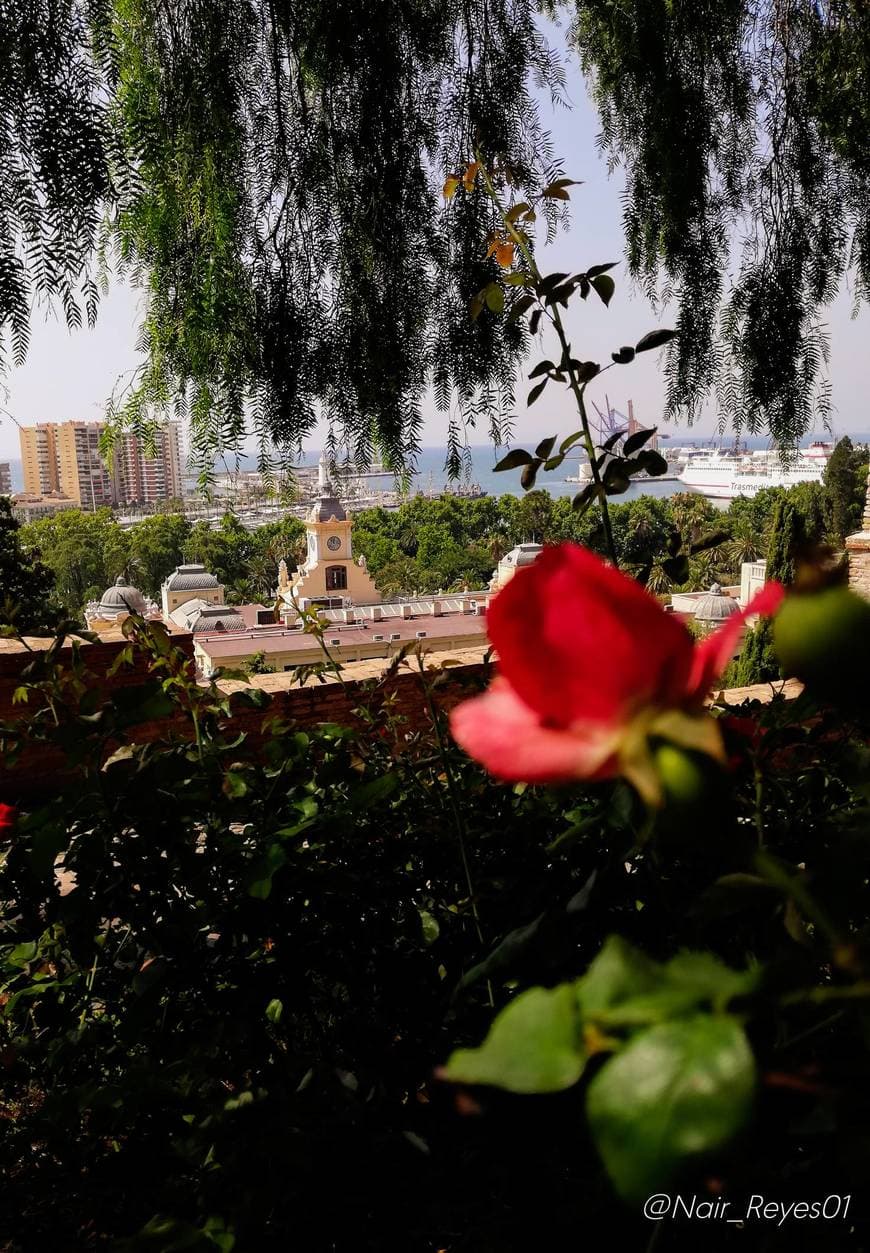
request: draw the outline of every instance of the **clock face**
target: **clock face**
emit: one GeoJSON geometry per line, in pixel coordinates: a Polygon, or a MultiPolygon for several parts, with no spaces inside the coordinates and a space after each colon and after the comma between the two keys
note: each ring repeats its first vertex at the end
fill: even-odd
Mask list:
{"type": "Polygon", "coordinates": [[[327,539],[327,548],[333,552],[337,551],[341,546],[341,540],[339,536],[333,535],[327,539]]]}

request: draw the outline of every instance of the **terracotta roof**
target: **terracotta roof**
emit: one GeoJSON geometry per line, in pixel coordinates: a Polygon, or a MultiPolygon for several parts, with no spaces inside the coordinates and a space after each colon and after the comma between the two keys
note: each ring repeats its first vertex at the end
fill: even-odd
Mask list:
{"type": "Polygon", "coordinates": [[[268,607],[258,603],[251,603],[249,604],[242,604],[233,606],[233,610],[242,618],[244,623],[247,628],[253,628],[258,626],[258,613],[267,609],[268,607]]]}
{"type": "MultiPolygon", "coordinates": [[[[364,627],[331,623],[325,628],[324,637],[328,648],[330,639],[341,639],[341,647],[373,646],[375,634],[382,634],[387,644],[391,634],[398,634],[401,638],[393,643],[415,642],[418,631],[425,631],[427,639],[467,637],[469,647],[475,642],[486,638],[486,617],[469,614],[455,614],[435,615],[423,615],[409,619],[388,618],[378,622],[368,620],[364,627]]],[[[213,658],[238,654],[242,645],[249,643],[252,652],[261,651],[266,654],[307,650],[317,645],[314,637],[301,631],[262,627],[244,633],[234,632],[232,636],[197,636],[197,644],[213,658]]]]}

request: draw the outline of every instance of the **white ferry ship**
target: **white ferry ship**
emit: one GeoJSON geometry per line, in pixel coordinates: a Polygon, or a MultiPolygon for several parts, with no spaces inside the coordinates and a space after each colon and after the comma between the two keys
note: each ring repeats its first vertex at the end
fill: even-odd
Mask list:
{"type": "Polygon", "coordinates": [[[729,500],[741,496],[751,497],[767,487],[791,487],[802,482],[822,482],[824,470],[833,450],[833,444],[816,442],[804,449],[796,449],[784,455],[774,449],[740,453],[726,450],[689,454],[678,480],[683,488],[717,500],[729,500]]]}
{"type": "MultiPolygon", "coordinates": [[[[649,476],[645,470],[633,476],[633,482],[647,481],[664,482],[680,481],[680,474],[685,463],[679,457],[672,453],[665,454],[667,463],[667,469],[665,473],[659,476],[649,476]]],[[[564,481],[570,483],[587,483],[591,481],[592,477],[591,467],[587,457],[584,453],[578,464],[578,473],[574,475],[567,475],[564,481]]]]}

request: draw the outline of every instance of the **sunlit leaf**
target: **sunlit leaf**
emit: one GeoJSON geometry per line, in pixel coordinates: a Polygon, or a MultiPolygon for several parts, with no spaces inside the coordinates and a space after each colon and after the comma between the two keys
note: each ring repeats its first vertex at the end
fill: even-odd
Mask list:
{"type": "Polygon", "coordinates": [[[698,1015],[692,1018],[659,1024],[637,1034],[623,1050],[605,1064],[590,1084],[587,1094],[587,1114],[594,1141],[617,1190],[626,1200],[637,1200],[665,1187],[681,1165],[723,1146],[741,1129],[751,1111],[755,1086],[755,1063],[744,1032],[737,1020],[726,1016],[698,1015]]]}
{"type": "Polygon", "coordinates": [[[501,314],[504,309],[504,294],[502,289],[496,282],[488,285],[485,291],[485,302],[490,311],[496,314],[501,314]]]}
{"type": "Polygon", "coordinates": [[[573,1085],[581,1077],[587,1058],[583,1043],[575,985],[569,983],[550,989],[535,987],[522,992],[497,1017],[482,1045],[476,1049],[459,1049],[453,1053],[442,1073],[449,1080],[462,1083],[495,1085],[517,1093],[539,1093],[560,1091],[573,1085]]]}
{"type": "Polygon", "coordinates": [[[511,224],[515,223],[520,216],[529,211],[530,206],[525,202],[519,202],[510,209],[505,215],[505,220],[511,224]]]}
{"type": "Polygon", "coordinates": [[[475,161],[468,164],[463,174],[462,178],[463,186],[467,192],[472,191],[477,174],[480,168],[480,163],[475,161]]]}

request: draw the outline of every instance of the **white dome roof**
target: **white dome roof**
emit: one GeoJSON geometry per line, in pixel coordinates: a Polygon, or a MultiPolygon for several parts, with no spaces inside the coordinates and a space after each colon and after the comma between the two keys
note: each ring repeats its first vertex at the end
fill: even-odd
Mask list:
{"type": "Polygon", "coordinates": [[[695,619],[704,622],[722,622],[740,610],[735,599],[723,593],[721,587],[718,583],[713,583],[708,593],[699,599],[695,613],[695,619]]]}

